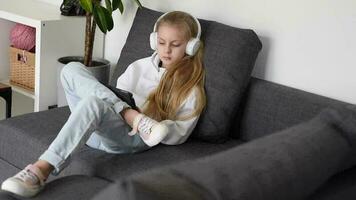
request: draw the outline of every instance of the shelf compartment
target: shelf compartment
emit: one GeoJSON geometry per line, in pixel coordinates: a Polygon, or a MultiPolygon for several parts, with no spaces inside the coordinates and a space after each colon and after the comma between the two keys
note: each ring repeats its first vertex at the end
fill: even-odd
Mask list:
{"type": "Polygon", "coordinates": [[[14,85],[9,82],[9,80],[1,80],[0,83],[1,83],[11,86],[12,90],[26,96],[31,98],[34,99],[35,99],[35,95],[33,91],[22,88],[18,86],[14,85]]]}

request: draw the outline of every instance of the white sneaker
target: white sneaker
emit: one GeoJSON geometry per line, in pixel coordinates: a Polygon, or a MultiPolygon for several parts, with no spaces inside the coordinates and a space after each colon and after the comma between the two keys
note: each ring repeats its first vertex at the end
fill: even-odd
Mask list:
{"type": "Polygon", "coordinates": [[[45,179],[42,173],[36,166],[32,165],[28,165],[27,167],[18,173],[14,176],[7,179],[2,183],[1,188],[2,190],[10,192],[23,197],[32,197],[34,196],[43,189],[45,184],[44,183],[45,179]]]}
{"type": "Polygon", "coordinates": [[[129,135],[133,135],[137,133],[138,132],[140,136],[143,140],[148,146],[154,146],[158,144],[165,138],[168,133],[168,128],[167,126],[152,119],[142,114],[138,114],[135,118],[133,122],[133,129],[129,134],[129,135]]]}

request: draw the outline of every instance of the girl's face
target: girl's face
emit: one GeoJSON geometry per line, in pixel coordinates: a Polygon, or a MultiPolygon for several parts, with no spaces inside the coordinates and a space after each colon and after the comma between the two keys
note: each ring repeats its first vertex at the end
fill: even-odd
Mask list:
{"type": "Polygon", "coordinates": [[[185,54],[186,44],[187,46],[188,41],[186,36],[185,33],[180,26],[168,24],[169,23],[162,23],[159,28],[157,33],[158,37],[157,51],[159,57],[162,62],[163,67],[168,68],[173,64],[183,58],[185,54]]]}

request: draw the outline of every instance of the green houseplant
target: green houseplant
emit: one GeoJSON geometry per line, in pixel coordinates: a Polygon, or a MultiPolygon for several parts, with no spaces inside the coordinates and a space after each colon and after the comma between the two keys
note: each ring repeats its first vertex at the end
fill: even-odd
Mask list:
{"type": "MultiPolygon", "coordinates": [[[[97,24],[101,31],[105,34],[113,29],[114,23],[112,16],[113,11],[119,9],[121,15],[124,11],[124,6],[121,0],[104,0],[106,4],[102,5],[101,0],[64,0],[61,6],[62,15],[66,11],[65,15],[83,15],[83,9],[86,18],[85,37],[85,42],[84,59],[83,64],[88,67],[92,66],[92,56],[95,34],[97,24]],[[77,9],[81,9],[80,11],[77,9]]],[[[134,0],[140,9],[142,6],[139,0],[134,0]]]]}
{"type": "MultiPolygon", "coordinates": [[[[86,19],[85,40],[85,44],[84,65],[90,67],[92,64],[92,55],[96,26],[97,24],[101,31],[105,34],[113,29],[114,24],[112,16],[112,12],[119,8],[120,13],[122,14],[124,10],[124,6],[121,0],[105,0],[105,6],[101,6],[101,0],[79,0],[80,5],[86,12],[86,19]]],[[[139,0],[134,0],[141,9],[142,6],[139,0]]]]}
{"type": "MultiPolygon", "coordinates": [[[[58,76],[59,78],[59,73],[62,67],[70,62],[75,61],[83,63],[87,68],[102,83],[107,84],[109,80],[110,68],[110,62],[104,59],[97,59],[93,60],[92,56],[94,43],[95,33],[97,26],[105,34],[113,29],[114,25],[114,21],[112,15],[113,12],[118,9],[122,15],[124,11],[124,5],[121,0],[64,0],[61,6],[61,10],[63,15],[63,8],[70,12],[72,11],[76,13],[68,13],[65,15],[82,15],[80,13],[84,13],[86,18],[85,33],[84,56],[69,56],[63,57],[58,59],[60,66],[58,70],[58,76]],[[79,12],[78,9],[84,10],[84,12],[79,12]]],[[[57,102],[58,106],[63,106],[67,104],[64,93],[61,83],[57,80],[57,85],[58,89],[57,94],[57,102]]],[[[142,6],[140,0],[133,0],[138,6],[140,9],[142,6]]]]}

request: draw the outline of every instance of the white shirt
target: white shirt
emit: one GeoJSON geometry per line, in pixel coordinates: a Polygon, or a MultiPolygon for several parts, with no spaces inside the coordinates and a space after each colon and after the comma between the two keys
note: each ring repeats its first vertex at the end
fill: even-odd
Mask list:
{"type": "MultiPolygon", "coordinates": [[[[160,61],[157,53],[155,52],[152,56],[141,59],[138,60],[129,65],[125,72],[118,78],[116,87],[125,90],[130,91],[132,94],[137,106],[141,109],[143,109],[143,105],[151,91],[157,87],[159,83],[161,78],[166,71],[166,69],[158,66],[160,61]]],[[[169,132],[165,139],[161,143],[166,144],[172,145],[184,143],[192,132],[198,120],[200,115],[199,115],[187,120],[182,121],[178,120],[175,121],[171,120],[164,120],[160,122],[163,123],[169,128],[169,132]]],[[[180,107],[177,113],[178,117],[181,116],[186,116],[194,112],[196,104],[196,90],[193,90],[180,107]]]]}

